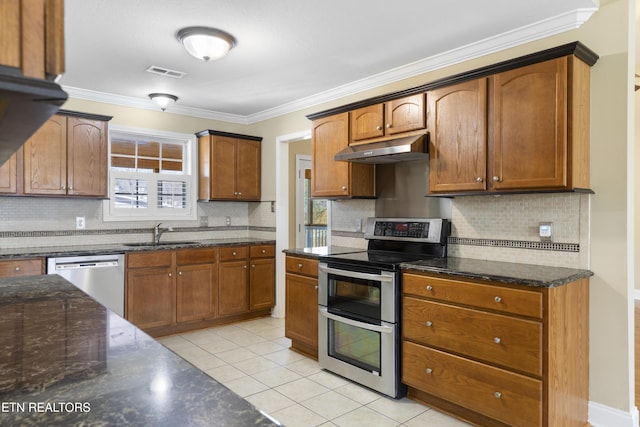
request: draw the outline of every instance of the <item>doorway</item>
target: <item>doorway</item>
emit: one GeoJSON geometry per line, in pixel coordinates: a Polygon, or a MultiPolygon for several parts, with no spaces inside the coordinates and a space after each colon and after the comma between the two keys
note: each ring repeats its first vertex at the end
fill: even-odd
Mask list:
{"type": "Polygon", "coordinates": [[[296,182],[295,203],[296,207],[295,230],[295,235],[296,247],[316,247],[327,246],[328,202],[324,199],[311,199],[311,168],[312,164],[310,156],[297,154],[296,157],[296,182]]]}

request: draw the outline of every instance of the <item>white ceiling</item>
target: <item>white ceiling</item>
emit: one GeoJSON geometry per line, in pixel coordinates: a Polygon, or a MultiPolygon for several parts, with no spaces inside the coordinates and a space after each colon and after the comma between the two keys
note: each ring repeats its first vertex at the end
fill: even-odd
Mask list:
{"type": "Polygon", "coordinates": [[[66,0],[66,71],[59,82],[71,97],[155,109],[146,95],[153,92],[166,92],[180,97],[177,104],[166,111],[243,123],[251,123],[471,58],[579,27],[598,8],[599,0],[449,0],[445,1],[423,0],[317,0],[66,0]],[[176,39],[176,32],[186,26],[210,26],[229,32],[237,39],[237,46],[223,59],[206,63],[191,57],[176,39]],[[155,75],[144,71],[151,65],[188,73],[183,79],[155,75]]]}

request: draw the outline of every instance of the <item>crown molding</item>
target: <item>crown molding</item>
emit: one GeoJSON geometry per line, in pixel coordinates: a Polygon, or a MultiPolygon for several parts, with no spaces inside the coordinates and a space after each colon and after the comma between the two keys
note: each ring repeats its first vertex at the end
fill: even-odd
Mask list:
{"type": "MultiPolygon", "coordinates": [[[[577,9],[542,21],[491,37],[399,67],[352,82],[326,91],[253,114],[245,116],[174,105],[166,111],[170,113],[246,125],[255,123],[340,99],[352,95],[432,71],[511,48],[578,28],[588,20],[599,8],[599,0],[593,0],[594,7],[577,9]]],[[[92,91],[74,87],[62,86],[71,98],[87,100],[149,110],[158,111],[157,106],[150,100],[92,91]]]]}

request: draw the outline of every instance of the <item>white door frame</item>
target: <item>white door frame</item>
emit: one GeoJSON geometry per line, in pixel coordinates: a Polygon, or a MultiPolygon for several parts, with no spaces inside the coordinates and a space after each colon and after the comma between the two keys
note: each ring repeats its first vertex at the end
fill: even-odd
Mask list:
{"type": "Polygon", "coordinates": [[[276,218],[276,304],[272,311],[272,316],[280,318],[285,317],[285,255],[282,251],[289,248],[289,151],[288,143],[311,139],[311,129],[275,137],[276,138],[275,156],[276,160],[276,207],[277,211],[276,218]]]}
{"type": "Polygon", "coordinates": [[[304,194],[304,186],[305,178],[303,174],[305,169],[311,169],[311,155],[296,154],[296,189],[295,196],[296,218],[295,217],[296,225],[296,246],[301,247],[305,246],[304,235],[304,208],[303,203],[300,203],[300,196],[304,194]]]}

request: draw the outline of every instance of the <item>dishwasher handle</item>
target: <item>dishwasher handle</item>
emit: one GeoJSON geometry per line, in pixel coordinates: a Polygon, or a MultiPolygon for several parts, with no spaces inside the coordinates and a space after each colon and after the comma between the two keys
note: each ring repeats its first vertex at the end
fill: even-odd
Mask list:
{"type": "Polygon", "coordinates": [[[64,270],[81,269],[92,268],[113,267],[117,267],[119,263],[117,259],[116,260],[94,261],[63,263],[55,263],[55,270],[64,270]]]}

